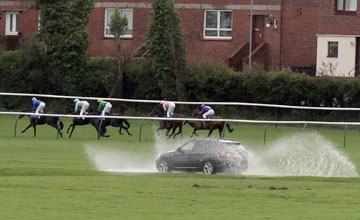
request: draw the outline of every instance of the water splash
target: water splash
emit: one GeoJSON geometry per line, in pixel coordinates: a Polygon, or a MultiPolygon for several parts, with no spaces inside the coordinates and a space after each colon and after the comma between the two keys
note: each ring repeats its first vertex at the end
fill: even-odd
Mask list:
{"type": "Polygon", "coordinates": [[[129,152],[121,150],[115,149],[106,148],[94,145],[88,145],[84,148],[86,153],[95,166],[97,170],[101,171],[112,172],[129,172],[136,173],[141,172],[139,173],[150,172],[156,172],[155,162],[154,164],[155,159],[154,156],[146,154],[142,154],[138,152],[129,152]]]}
{"type": "Polygon", "coordinates": [[[163,136],[162,137],[158,136],[155,131],[154,136],[155,142],[152,146],[154,147],[153,154],[150,153],[134,152],[125,151],[120,149],[107,148],[103,146],[93,145],[89,145],[85,146],[85,152],[93,163],[96,169],[100,171],[111,172],[131,172],[135,173],[142,172],[157,172],[155,162],[158,155],[167,151],[174,150],[181,145],[182,141],[178,138],[176,141],[172,139],[168,140],[163,136]]]}
{"type": "Polygon", "coordinates": [[[344,153],[340,151],[329,141],[317,133],[302,133],[280,139],[271,144],[266,150],[256,152],[249,150],[249,170],[244,173],[246,175],[282,176],[312,176],[335,177],[356,177],[358,174],[355,166],[344,153]]]}
{"type": "MultiPolygon", "coordinates": [[[[278,176],[312,176],[335,177],[356,177],[358,174],[355,166],[346,155],[336,148],[335,145],[317,133],[301,133],[288,137],[284,137],[265,147],[260,147],[265,150],[255,150],[246,146],[249,156],[249,169],[245,172],[241,174],[245,175],[278,176]]],[[[130,152],[118,149],[114,149],[93,145],[87,145],[84,150],[95,166],[97,170],[111,172],[157,172],[155,165],[155,161],[158,155],[167,151],[174,150],[182,144],[191,139],[189,138],[182,140],[167,140],[163,136],[162,138],[154,134],[154,138],[155,142],[152,146],[154,147],[153,153],[130,152]]]]}

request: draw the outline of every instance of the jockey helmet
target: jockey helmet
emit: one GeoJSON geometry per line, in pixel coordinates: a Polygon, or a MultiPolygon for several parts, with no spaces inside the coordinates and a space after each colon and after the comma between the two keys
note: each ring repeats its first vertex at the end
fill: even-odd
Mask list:
{"type": "Polygon", "coordinates": [[[76,103],[79,102],[79,99],[75,98],[77,99],[74,99],[75,104],[76,103]]]}
{"type": "Polygon", "coordinates": [[[202,103],[201,108],[205,107],[204,103],[203,105],[202,103]]]}
{"type": "Polygon", "coordinates": [[[163,100],[159,103],[162,105],[166,102],[163,100]]]}
{"type": "Polygon", "coordinates": [[[37,100],[34,96],[32,99],[32,102],[35,102],[37,100]]]}
{"type": "Polygon", "coordinates": [[[102,102],[104,100],[102,99],[98,99],[97,102],[102,102]]]}

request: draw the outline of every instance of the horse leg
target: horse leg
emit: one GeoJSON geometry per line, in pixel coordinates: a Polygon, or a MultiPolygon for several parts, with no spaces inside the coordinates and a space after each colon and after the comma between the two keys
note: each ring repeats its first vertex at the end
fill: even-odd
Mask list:
{"type": "Polygon", "coordinates": [[[131,136],[133,134],[128,131],[128,128],[125,128],[124,126],[124,128],[127,133],[127,134],[131,136]]]}
{"type": "Polygon", "coordinates": [[[67,132],[68,135],[70,128],[74,126],[74,124],[72,124],[68,127],[67,132]]]}
{"type": "Polygon", "coordinates": [[[36,137],[36,124],[33,125],[34,133],[34,137],[36,137]]]}
{"type": "Polygon", "coordinates": [[[165,128],[167,129],[166,136],[169,136],[169,133],[172,128],[171,127],[167,127],[169,128],[165,128]]]}
{"type": "Polygon", "coordinates": [[[224,127],[220,127],[218,128],[219,132],[219,139],[222,139],[222,135],[224,127]]]}
{"type": "Polygon", "coordinates": [[[210,127],[208,135],[208,137],[210,137],[214,129],[213,127],[210,127]]]}
{"type": "Polygon", "coordinates": [[[169,134],[167,139],[170,139],[173,135],[174,134],[177,127],[174,127],[171,129],[172,131],[170,135],[169,134]]]}
{"type": "Polygon", "coordinates": [[[32,127],[32,124],[28,125],[21,133],[23,133],[31,127],[32,127]]]}
{"type": "Polygon", "coordinates": [[[159,137],[160,135],[161,137],[159,130],[160,130],[164,129],[160,127],[156,130],[159,137]]]}
{"type": "Polygon", "coordinates": [[[180,127],[178,132],[173,136],[174,140],[176,137],[176,136],[180,134],[182,130],[181,127],[180,127]]]}
{"type": "MultiPolygon", "coordinates": [[[[74,124],[72,124],[72,128],[71,132],[69,136],[70,139],[71,137],[76,125],[74,124]]],[[[69,126],[69,128],[70,128],[70,127],[69,126]]]]}
{"type": "Polygon", "coordinates": [[[194,134],[195,135],[198,136],[197,132],[196,134],[197,129],[195,127],[191,136],[192,138],[194,134]]]}
{"type": "MultiPolygon", "coordinates": [[[[54,123],[48,123],[49,126],[54,127],[57,131],[58,129],[58,127],[56,121],[54,125],[54,123]]],[[[59,132],[61,139],[62,137],[62,132],[61,131],[59,132]]]]}
{"type": "Polygon", "coordinates": [[[122,135],[123,135],[122,130],[122,126],[120,126],[119,130],[119,134],[122,135]]]}

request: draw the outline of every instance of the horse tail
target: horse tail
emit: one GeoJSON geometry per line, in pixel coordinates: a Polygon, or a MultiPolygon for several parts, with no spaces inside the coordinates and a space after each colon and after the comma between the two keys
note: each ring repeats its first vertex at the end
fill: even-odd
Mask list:
{"type": "Polygon", "coordinates": [[[234,129],[230,128],[230,124],[227,123],[226,126],[228,129],[228,130],[230,133],[233,132],[234,129]]]}
{"type": "Polygon", "coordinates": [[[127,129],[131,128],[130,127],[130,123],[125,119],[123,119],[123,122],[127,125],[127,129]]]}

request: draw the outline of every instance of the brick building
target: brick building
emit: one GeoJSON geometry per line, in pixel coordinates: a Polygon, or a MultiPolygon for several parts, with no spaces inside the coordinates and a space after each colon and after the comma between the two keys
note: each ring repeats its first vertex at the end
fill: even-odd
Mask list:
{"type": "MultiPolygon", "coordinates": [[[[358,63],[360,58],[359,46],[360,18],[357,14],[358,6],[358,0],[254,0],[253,39],[253,50],[252,61],[263,64],[267,69],[289,67],[306,70],[317,65],[317,69],[324,74],[355,76],[360,70],[358,63]],[[335,67],[331,71],[327,71],[329,65],[335,67]]],[[[181,17],[184,30],[189,62],[200,62],[207,59],[220,60],[240,70],[245,68],[248,62],[250,21],[250,0],[175,0],[175,6],[181,17]]],[[[146,35],[150,22],[151,0],[97,0],[88,28],[90,32],[91,45],[88,50],[92,56],[109,56],[112,52],[112,37],[107,26],[107,22],[116,7],[120,8],[122,14],[129,19],[129,30],[124,36],[126,48],[131,52],[138,55],[142,54],[142,47],[146,39],[146,35]]],[[[12,1],[0,1],[0,37],[5,43],[9,49],[13,49],[20,34],[34,34],[38,29],[38,12],[29,8],[33,0],[14,0],[12,1]]]]}

